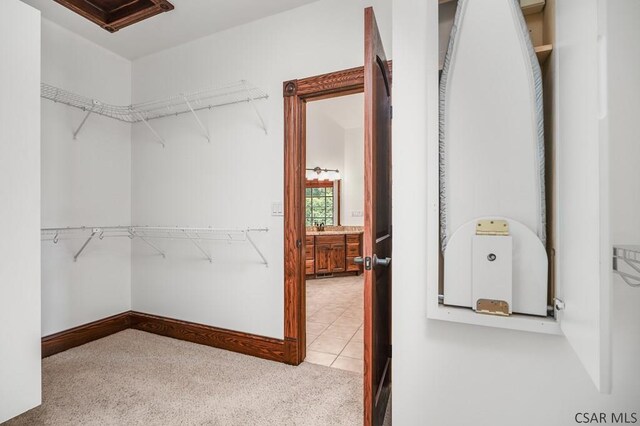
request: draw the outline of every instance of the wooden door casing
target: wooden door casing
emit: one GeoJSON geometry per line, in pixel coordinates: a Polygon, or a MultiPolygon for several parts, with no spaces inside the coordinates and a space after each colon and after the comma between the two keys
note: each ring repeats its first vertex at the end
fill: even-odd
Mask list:
{"type": "MultiPolygon", "coordinates": [[[[305,222],[306,142],[306,102],[360,93],[364,92],[364,66],[300,79],[283,81],[284,120],[284,260],[284,320],[285,358],[287,363],[298,366],[306,357],[306,344],[305,279],[306,259],[304,245],[306,238],[305,222]]],[[[392,73],[392,64],[390,60],[387,66],[392,73]]]]}

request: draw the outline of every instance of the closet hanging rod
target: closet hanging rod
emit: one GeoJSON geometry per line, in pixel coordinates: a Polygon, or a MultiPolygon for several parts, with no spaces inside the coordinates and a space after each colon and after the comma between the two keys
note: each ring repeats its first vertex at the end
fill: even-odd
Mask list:
{"type": "Polygon", "coordinates": [[[640,246],[613,246],[613,271],[617,273],[629,286],[636,288],[640,288],[640,246]],[[630,273],[620,270],[620,261],[632,269],[636,273],[630,273]]]}

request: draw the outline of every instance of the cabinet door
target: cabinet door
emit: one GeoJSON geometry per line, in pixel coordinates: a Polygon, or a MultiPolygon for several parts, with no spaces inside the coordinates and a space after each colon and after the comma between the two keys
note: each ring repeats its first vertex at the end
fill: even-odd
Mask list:
{"type": "Polygon", "coordinates": [[[356,243],[349,243],[347,244],[346,255],[348,257],[355,257],[360,256],[360,244],[356,243]]]}
{"type": "Polygon", "coordinates": [[[331,256],[330,254],[331,262],[331,272],[335,273],[340,272],[345,272],[345,243],[335,243],[331,245],[331,256]]]}
{"type": "Polygon", "coordinates": [[[610,328],[611,272],[611,246],[609,234],[609,186],[607,125],[606,48],[606,29],[601,26],[607,21],[602,13],[603,0],[571,0],[556,2],[557,24],[556,45],[560,46],[557,67],[558,79],[557,83],[558,135],[558,148],[556,169],[558,174],[557,221],[558,248],[556,256],[558,289],[557,297],[565,302],[565,309],[557,313],[564,334],[600,391],[607,394],[611,389],[611,332],[610,328]]]}
{"type": "Polygon", "coordinates": [[[316,244],[315,261],[315,273],[330,273],[331,261],[330,257],[331,249],[331,244],[316,244]]]}
{"type": "Polygon", "coordinates": [[[305,274],[308,275],[313,275],[315,272],[315,263],[313,259],[307,259],[305,262],[305,274]]]}
{"type": "Polygon", "coordinates": [[[40,180],[40,41],[40,12],[19,0],[2,0],[2,11],[0,15],[0,152],[0,217],[3,223],[0,244],[0,375],[0,423],[37,406],[41,401],[41,303],[40,180]]]}

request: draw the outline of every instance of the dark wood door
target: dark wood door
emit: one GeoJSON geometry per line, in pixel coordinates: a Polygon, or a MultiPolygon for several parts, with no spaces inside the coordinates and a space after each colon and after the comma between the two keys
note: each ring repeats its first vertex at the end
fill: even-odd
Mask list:
{"type": "Polygon", "coordinates": [[[391,253],[392,249],[391,212],[391,87],[390,72],[372,7],[365,10],[365,64],[364,68],[365,94],[365,231],[363,237],[363,250],[365,270],[364,321],[364,425],[382,425],[391,389],[391,253]]]}

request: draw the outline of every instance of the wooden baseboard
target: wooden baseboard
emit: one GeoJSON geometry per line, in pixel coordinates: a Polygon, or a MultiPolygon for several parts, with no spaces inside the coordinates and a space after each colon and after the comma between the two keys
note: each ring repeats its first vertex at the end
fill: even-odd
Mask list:
{"type": "Polygon", "coordinates": [[[110,335],[124,330],[130,328],[130,311],[119,314],[47,336],[42,338],[42,358],[50,356],[84,344],[110,335]]]}
{"type": "Polygon", "coordinates": [[[130,327],[139,330],[177,339],[205,345],[279,362],[290,362],[285,352],[285,344],[283,340],[228,330],[215,327],[137,312],[130,312],[130,327]]]}
{"type": "Polygon", "coordinates": [[[143,313],[129,311],[83,325],[42,338],[42,358],[47,357],[130,328],[190,342],[214,347],[266,359],[290,364],[295,362],[295,358],[285,348],[296,342],[289,341],[287,346],[283,340],[223,329],[215,327],[143,313]]]}

